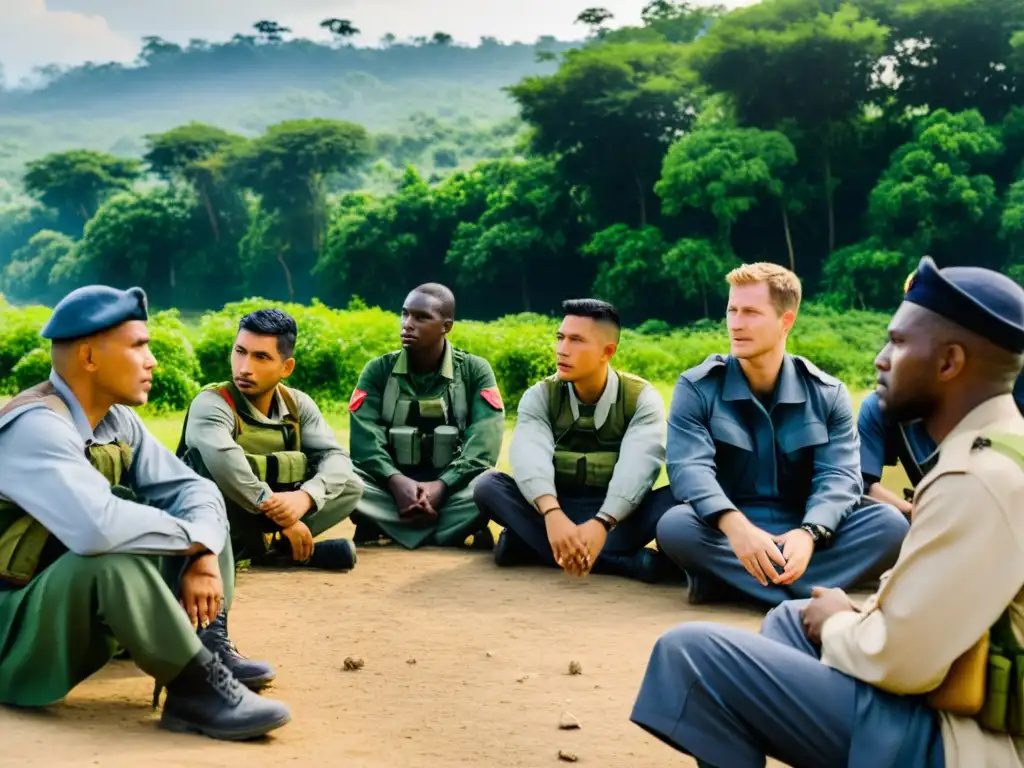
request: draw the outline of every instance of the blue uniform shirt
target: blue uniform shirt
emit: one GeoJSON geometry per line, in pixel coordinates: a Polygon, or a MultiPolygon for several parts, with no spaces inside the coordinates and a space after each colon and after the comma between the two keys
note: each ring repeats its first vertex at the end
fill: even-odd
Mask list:
{"type": "MultiPolygon", "coordinates": [[[[932,467],[937,459],[937,445],[925,429],[921,420],[899,424],[886,421],[879,406],[877,392],[871,392],[863,402],[858,417],[858,429],[860,440],[860,457],[864,491],[881,480],[884,467],[902,464],[912,487],[916,486],[932,467]]],[[[1013,393],[1018,409],[1024,414],[1024,373],[1016,379],[1013,393]]]]}
{"type": "Polygon", "coordinates": [[[82,556],[121,552],[150,555],[177,554],[196,542],[219,554],[227,541],[228,526],[223,498],[215,485],[190,470],[148,432],[137,415],[128,407],[115,405],[93,430],[69,386],[54,372],[49,378],[69,409],[74,422],[42,405],[11,411],[0,425],[0,492],[42,524],[69,550],[82,556]],[[130,445],[133,453],[127,484],[147,503],[134,502],[114,496],[109,483],[86,458],[87,445],[113,443],[118,439],[130,445]]]}
{"type": "Polygon", "coordinates": [[[731,356],[715,355],[680,376],[673,395],[669,416],[666,454],[668,475],[675,498],[691,504],[699,517],[710,522],[725,510],[739,509],[754,522],[763,521],[819,524],[834,531],[862,497],[858,439],[851,401],[846,386],[801,357],[786,354],[773,397],[766,406],[752,393],[738,361],[731,356]]]}

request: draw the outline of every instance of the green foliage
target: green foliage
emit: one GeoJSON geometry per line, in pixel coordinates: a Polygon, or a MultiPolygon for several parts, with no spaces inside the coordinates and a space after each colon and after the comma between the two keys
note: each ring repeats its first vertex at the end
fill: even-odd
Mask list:
{"type": "MultiPolygon", "coordinates": [[[[295,316],[299,330],[295,355],[298,363],[288,383],[308,393],[326,410],[344,407],[366,362],[398,347],[399,316],[355,301],[349,310],[333,310],[318,302],[306,306],[252,298],[206,314],[196,323],[185,324],[177,310],[160,311],[150,317],[151,348],[157,361],[149,408],[155,412],[184,409],[203,384],[230,380],[230,353],[240,317],[258,308],[276,306],[295,316]]],[[[555,373],[555,337],[559,319],[531,313],[520,313],[487,323],[475,321],[458,321],[451,335],[452,343],[491,362],[508,408],[513,411],[524,391],[538,379],[555,373]]],[[[884,341],[887,316],[878,313],[832,310],[810,303],[801,310],[789,350],[807,356],[826,371],[844,380],[852,388],[868,387],[874,378],[872,360],[884,341]]],[[[709,354],[729,351],[723,322],[707,322],[675,330],[662,321],[649,321],[637,329],[624,329],[613,365],[656,382],[673,382],[682,371],[703,361],[709,354]]],[[[14,308],[0,303],[0,393],[13,394],[44,379],[49,370],[49,346],[38,334],[51,311],[41,307],[14,308]]]]}

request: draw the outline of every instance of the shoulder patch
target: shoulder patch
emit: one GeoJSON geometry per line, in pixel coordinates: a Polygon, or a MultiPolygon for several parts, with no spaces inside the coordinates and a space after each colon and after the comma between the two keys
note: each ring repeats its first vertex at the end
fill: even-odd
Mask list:
{"type": "Polygon", "coordinates": [[[502,398],[498,387],[496,386],[491,388],[481,389],[480,394],[481,398],[496,410],[503,410],[504,407],[502,398]]]}
{"type": "Polygon", "coordinates": [[[681,376],[692,382],[697,382],[706,377],[713,372],[717,370],[724,371],[728,357],[719,353],[713,353],[706,358],[703,362],[696,366],[690,368],[683,372],[681,376]]]}
{"type": "Polygon", "coordinates": [[[356,388],[351,395],[348,408],[350,412],[356,412],[362,404],[367,396],[367,391],[356,388]]]}
{"type": "Polygon", "coordinates": [[[798,355],[792,355],[794,361],[798,361],[806,372],[827,386],[839,386],[842,382],[837,378],[823,371],[808,359],[798,355]]]}

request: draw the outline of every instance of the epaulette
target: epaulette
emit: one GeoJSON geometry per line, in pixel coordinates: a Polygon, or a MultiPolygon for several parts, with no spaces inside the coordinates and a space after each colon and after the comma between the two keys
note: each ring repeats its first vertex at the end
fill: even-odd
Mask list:
{"type": "Polygon", "coordinates": [[[839,379],[823,371],[808,359],[798,355],[792,355],[792,358],[800,363],[806,372],[827,386],[839,386],[843,383],[839,379]]]}
{"type": "Polygon", "coordinates": [[[682,377],[694,383],[703,379],[717,369],[724,371],[727,363],[727,356],[717,353],[713,353],[706,358],[702,363],[687,370],[682,373],[682,377]]]}

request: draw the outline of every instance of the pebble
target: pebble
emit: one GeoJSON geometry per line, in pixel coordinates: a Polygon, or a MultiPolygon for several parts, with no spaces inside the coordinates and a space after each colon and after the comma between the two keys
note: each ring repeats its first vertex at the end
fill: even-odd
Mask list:
{"type": "Polygon", "coordinates": [[[577,718],[568,711],[563,711],[560,719],[559,726],[560,729],[565,730],[580,729],[580,724],[577,718]]]}

